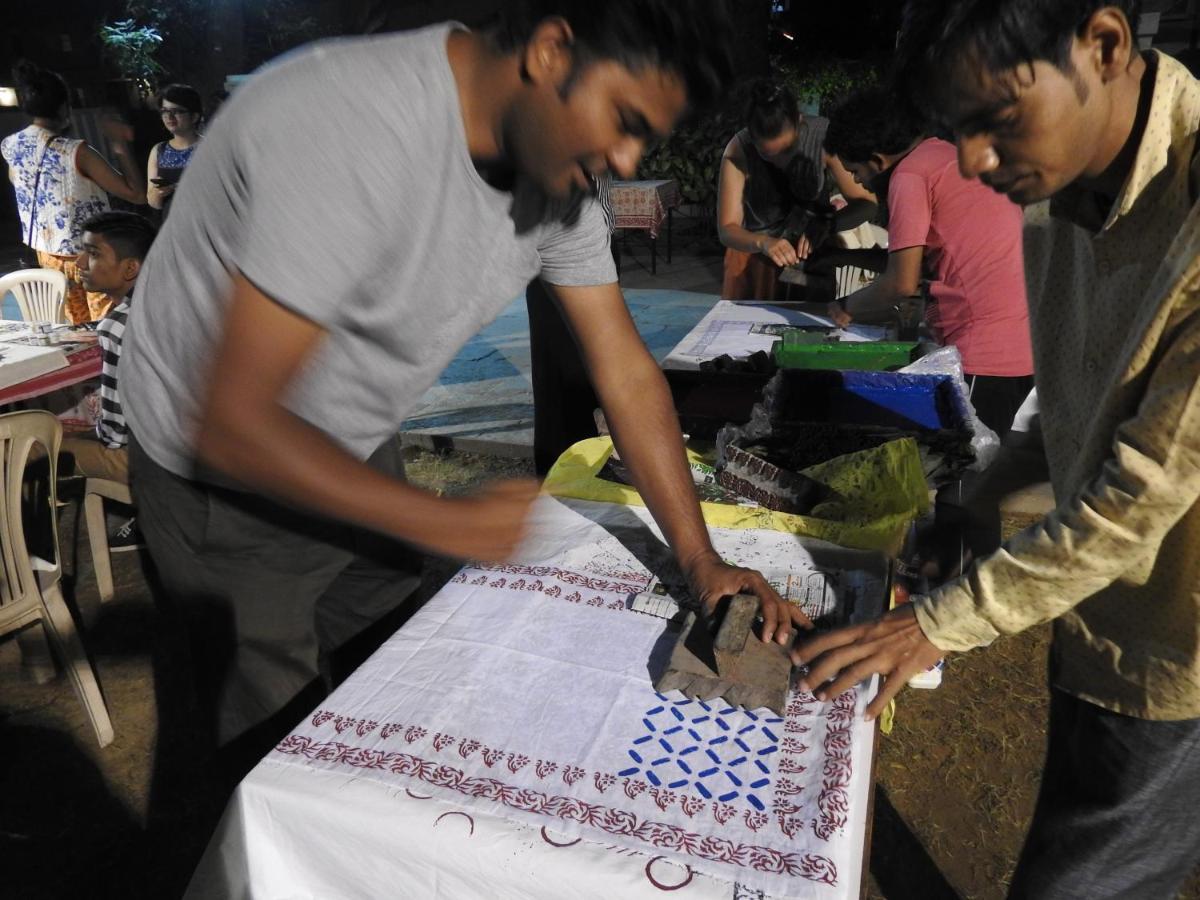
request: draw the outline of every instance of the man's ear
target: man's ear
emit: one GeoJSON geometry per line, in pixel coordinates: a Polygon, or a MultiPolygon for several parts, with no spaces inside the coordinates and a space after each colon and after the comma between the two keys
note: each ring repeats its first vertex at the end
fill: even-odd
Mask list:
{"type": "Polygon", "coordinates": [[[121,260],[121,272],[123,279],[129,282],[134,282],[139,275],[142,261],[132,257],[121,260]]]}
{"type": "Polygon", "coordinates": [[[544,19],[534,30],[522,53],[522,79],[534,85],[550,84],[557,88],[565,84],[572,70],[573,54],[572,48],[573,32],[569,24],[564,18],[555,16],[544,19]]]}
{"type": "Polygon", "coordinates": [[[1114,6],[1107,6],[1095,12],[1084,26],[1079,39],[1085,46],[1089,61],[1105,83],[1117,78],[1125,72],[1136,57],[1138,50],[1131,25],[1123,12],[1114,6]]]}
{"type": "Polygon", "coordinates": [[[868,161],[876,166],[880,174],[887,169],[888,163],[884,156],[878,153],[873,153],[868,161]]]}

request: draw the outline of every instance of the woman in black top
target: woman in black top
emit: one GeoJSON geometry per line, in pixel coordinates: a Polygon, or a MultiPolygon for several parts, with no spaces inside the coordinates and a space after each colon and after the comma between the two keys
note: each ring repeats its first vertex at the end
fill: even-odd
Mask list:
{"type": "Polygon", "coordinates": [[[727,248],[722,298],[773,300],[779,271],[810,256],[817,233],[854,228],[874,215],[875,200],[823,146],[828,119],[801,115],[794,95],[780,83],[767,80],[754,86],[747,114],[747,125],[729,141],[721,161],[718,198],[719,237],[727,248]],[[836,212],[829,199],[834,191],[840,192],[847,205],[836,212]]]}

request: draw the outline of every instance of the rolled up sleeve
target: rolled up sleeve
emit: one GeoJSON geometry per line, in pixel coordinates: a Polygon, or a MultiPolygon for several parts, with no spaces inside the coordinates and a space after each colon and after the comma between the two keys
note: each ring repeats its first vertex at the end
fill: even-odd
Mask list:
{"type": "MultiPolygon", "coordinates": [[[[1012,634],[1061,615],[1114,582],[1140,562],[1155,557],[1165,537],[1200,497],[1200,313],[1194,309],[1161,353],[1135,416],[1119,425],[1110,455],[1097,477],[1038,524],[1009,539],[994,555],[979,561],[965,576],[915,601],[918,621],[927,638],[943,651],[963,651],[988,644],[1001,634],[1012,634]]],[[[1181,293],[1194,308],[1200,295],[1200,277],[1194,276],[1181,293]]]]}

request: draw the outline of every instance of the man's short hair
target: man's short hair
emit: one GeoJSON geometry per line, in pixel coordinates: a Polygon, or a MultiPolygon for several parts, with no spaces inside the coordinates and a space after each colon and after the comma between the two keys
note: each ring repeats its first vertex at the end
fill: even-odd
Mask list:
{"type": "Polygon", "coordinates": [[[968,61],[984,73],[994,77],[1038,61],[1049,62],[1064,72],[1073,72],[1070,53],[1073,39],[1081,35],[1087,22],[1098,11],[1109,6],[1122,10],[1131,24],[1136,25],[1141,0],[907,0],[897,52],[898,83],[903,83],[919,103],[927,104],[936,87],[968,61]]]}
{"type": "Polygon", "coordinates": [[[132,259],[144,260],[157,233],[157,227],[146,218],[135,213],[124,211],[107,211],[93,216],[84,222],[83,230],[92,234],[103,236],[113,247],[119,259],[132,259]]]}
{"type": "Polygon", "coordinates": [[[825,139],[825,148],[830,154],[852,163],[866,163],[875,155],[893,155],[907,150],[922,133],[923,129],[904,101],[888,88],[872,87],[860,91],[846,98],[829,113],[829,124],[825,139]]]}
{"type": "Polygon", "coordinates": [[[515,0],[506,6],[490,33],[497,47],[506,53],[524,46],[541,20],[558,15],[568,22],[574,35],[574,79],[589,62],[612,60],[635,72],[651,66],[677,74],[684,83],[692,110],[709,107],[723,94],[733,77],[732,26],[727,0],[515,0]]]}

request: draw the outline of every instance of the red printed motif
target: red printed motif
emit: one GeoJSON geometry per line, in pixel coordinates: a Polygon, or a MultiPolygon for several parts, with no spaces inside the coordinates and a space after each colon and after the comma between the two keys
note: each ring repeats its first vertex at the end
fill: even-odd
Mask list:
{"type": "MultiPolygon", "coordinates": [[[[592,577],[584,574],[555,567],[544,566],[498,565],[476,565],[465,571],[481,571],[501,573],[541,579],[551,578],[564,583],[589,590],[626,594],[638,593],[645,590],[650,581],[649,574],[622,573],[623,581],[592,577]]],[[[522,579],[522,587],[526,583],[522,579]]]]}
{"type": "Polygon", "coordinates": [[[823,768],[823,788],[817,800],[820,815],[813,823],[813,830],[820,839],[827,840],[841,831],[847,821],[849,810],[849,789],[853,768],[851,749],[851,739],[855,716],[857,695],[853,690],[836,697],[830,706],[826,716],[828,724],[824,743],[825,757],[823,768]]]}
{"type": "Polygon", "coordinates": [[[470,739],[463,739],[458,746],[458,755],[464,759],[467,759],[476,751],[480,749],[481,745],[479,741],[470,739]]]}
{"type": "Polygon", "coordinates": [[[835,886],[838,878],[836,865],[826,857],[810,853],[787,853],[767,847],[744,844],[688,831],[680,826],[643,820],[626,811],[507,785],[495,779],[469,777],[460,770],[403,753],[355,748],[339,742],[321,742],[299,735],[290,735],[275,748],[277,752],[359,769],[376,769],[419,780],[431,785],[526,812],[574,822],[659,849],[772,874],[790,876],[835,886]]]}

